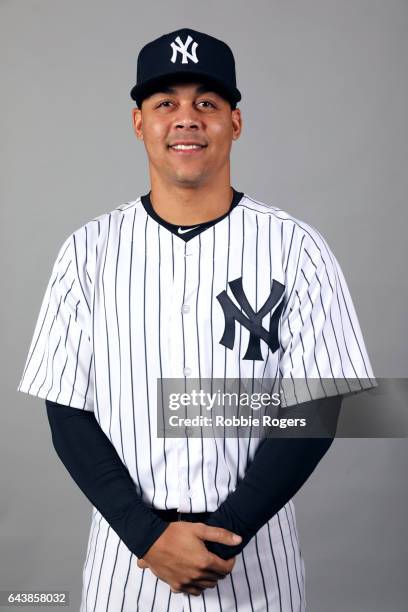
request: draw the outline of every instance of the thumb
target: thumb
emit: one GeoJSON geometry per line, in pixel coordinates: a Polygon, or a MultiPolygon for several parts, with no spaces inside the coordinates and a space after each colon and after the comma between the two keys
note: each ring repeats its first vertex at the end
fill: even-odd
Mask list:
{"type": "Polygon", "coordinates": [[[202,540],[205,540],[215,542],[232,546],[239,544],[242,540],[241,536],[223,528],[209,526],[203,523],[196,525],[199,526],[198,535],[202,540]]]}
{"type": "Polygon", "coordinates": [[[138,567],[142,569],[148,568],[149,567],[147,563],[147,562],[142,559],[138,559],[137,562],[138,567]]]}

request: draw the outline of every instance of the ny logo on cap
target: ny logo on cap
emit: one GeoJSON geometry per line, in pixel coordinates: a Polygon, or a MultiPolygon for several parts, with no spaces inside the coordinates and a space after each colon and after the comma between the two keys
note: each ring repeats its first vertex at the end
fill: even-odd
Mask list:
{"type": "Polygon", "coordinates": [[[188,63],[188,58],[195,63],[198,63],[196,52],[197,47],[198,43],[194,41],[189,34],[185,43],[182,43],[180,36],[176,37],[175,42],[170,43],[173,50],[173,53],[171,58],[171,62],[175,63],[176,61],[178,51],[182,56],[182,63],[184,64],[188,63]],[[189,43],[193,43],[191,49],[191,53],[188,52],[189,43]]]}
{"type": "Polygon", "coordinates": [[[225,321],[225,330],[219,343],[230,349],[234,348],[235,336],[235,320],[249,330],[250,335],[247,349],[243,359],[248,360],[263,360],[260,344],[260,339],[264,340],[273,354],[279,348],[278,325],[284,302],[282,298],[285,286],[274,279],[269,297],[258,311],[253,310],[243,290],[242,277],[227,282],[235,298],[243,311],[242,313],[228,295],[225,290],[216,296],[223,310],[225,321]],[[269,331],[262,326],[262,319],[278,304],[270,320],[269,331]]]}

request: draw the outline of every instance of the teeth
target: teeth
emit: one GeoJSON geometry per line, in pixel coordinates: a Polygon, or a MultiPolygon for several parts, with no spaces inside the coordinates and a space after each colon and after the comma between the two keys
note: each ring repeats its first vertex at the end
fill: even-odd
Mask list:
{"type": "Polygon", "coordinates": [[[198,149],[201,148],[201,145],[173,145],[172,148],[184,150],[198,149]]]}

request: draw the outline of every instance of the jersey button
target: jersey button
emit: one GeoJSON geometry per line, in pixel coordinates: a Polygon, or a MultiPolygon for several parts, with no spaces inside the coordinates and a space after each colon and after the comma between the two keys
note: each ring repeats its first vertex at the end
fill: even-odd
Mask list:
{"type": "Polygon", "coordinates": [[[192,370],[190,369],[192,368],[187,367],[186,366],[183,370],[184,375],[187,376],[191,375],[192,370]]]}
{"type": "Polygon", "coordinates": [[[190,306],[187,304],[183,304],[181,308],[182,313],[184,314],[189,312],[190,310],[190,306]]]}

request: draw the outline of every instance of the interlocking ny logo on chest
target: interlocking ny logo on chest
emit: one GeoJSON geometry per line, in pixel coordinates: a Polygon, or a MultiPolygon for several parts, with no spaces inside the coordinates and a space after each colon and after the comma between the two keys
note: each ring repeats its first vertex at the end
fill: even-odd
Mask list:
{"type": "Polygon", "coordinates": [[[274,279],[270,294],[261,308],[257,312],[252,308],[243,290],[242,277],[227,282],[236,301],[242,309],[242,312],[229,296],[225,289],[216,296],[222,308],[225,320],[225,327],[220,343],[227,348],[233,349],[235,340],[235,321],[245,327],[250,333],[247,349],[243,359],[248,360],[263,360],[260,343],[262,339],[273,353],[279,348],[278,330],[279,320],[284,304],[283,295],[285,286],[274,279]],[[262,319],[276,307],[270,318],[269,331],[262,326],[262,319]]]}

